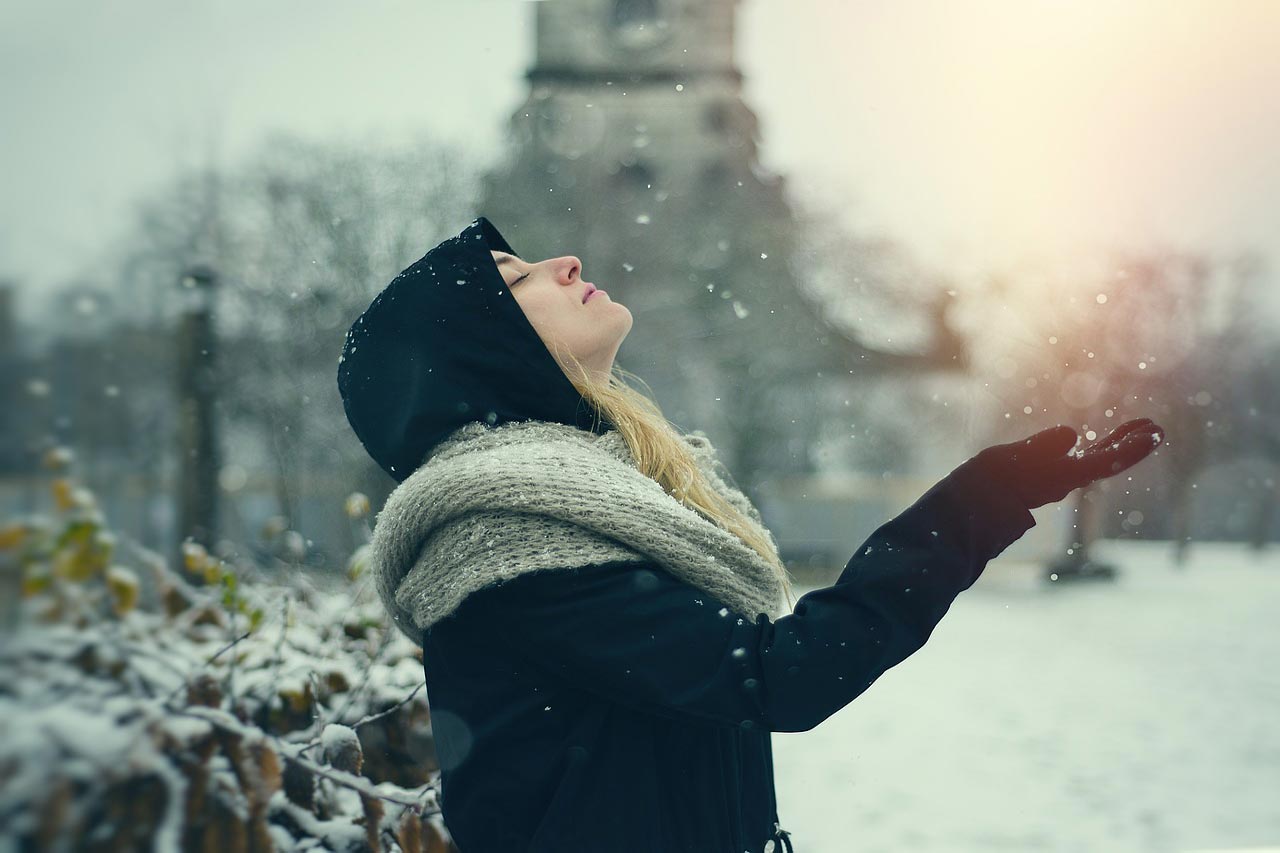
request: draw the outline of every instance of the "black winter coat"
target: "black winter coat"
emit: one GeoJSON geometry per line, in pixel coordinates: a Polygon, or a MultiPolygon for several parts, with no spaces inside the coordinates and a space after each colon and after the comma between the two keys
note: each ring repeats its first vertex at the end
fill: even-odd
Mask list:
{"type": "Polygon", "coordinates": [[[1036,523],[1029,510],[970,459],[871,535],[849,561],[835,584],[801,596],[792,614],[770,622],[762,613],[753,623],[726,609],[723,603],[652,564],[632,562],[526,574],[471,594],[454,613],[423,633],[424,668],[442,777],[443,818],[462,853],[564,853],[568,851],[733,853],[788,849],[790,841],[777,822],[770,733],[809,731],[865,691],[876,678],[923,646],[955,597],[975,581],[987,563],[1036,523]]]}

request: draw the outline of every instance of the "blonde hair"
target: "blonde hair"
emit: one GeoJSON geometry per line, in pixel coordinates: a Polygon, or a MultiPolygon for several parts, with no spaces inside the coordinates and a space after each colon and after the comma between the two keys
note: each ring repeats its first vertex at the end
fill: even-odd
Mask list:
{"type": "Polygon", "coordinates": [[[790,576],[772,544],[740,510],[725,499],[707,480],[687,444],[654,400],[632,387],[626,380],[631,379],[648,388],[643,379],[614,364],[607,380],[602,382],[584,368],[575,356],[557,347],[564,359],[577,368],[565,371],[568,378],[594,411],[597,425],[602,414],[618,431],[634,456],[637,469],[660,484],[666,492],[713,523],[736,536],[775,569],[790,608],[795,604],[790,576]]]}

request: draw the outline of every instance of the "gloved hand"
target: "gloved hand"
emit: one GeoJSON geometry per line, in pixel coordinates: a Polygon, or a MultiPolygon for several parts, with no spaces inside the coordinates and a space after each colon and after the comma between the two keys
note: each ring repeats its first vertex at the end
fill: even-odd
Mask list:
{"type": "Polygon", "coordinates": [[[980,452],[974,459],[982,468],[1013,490],[1029,510],[1059,500],[1075,489],[1122,472],[1143,459],[1162,443],[1164,430],[1146,417],[1122,423],[1107,436],[1073,456],[1069,454],[1079,437],[1070,426],[1060,425],[1046,429],[1020,441],[989,447],[980,452]]]}

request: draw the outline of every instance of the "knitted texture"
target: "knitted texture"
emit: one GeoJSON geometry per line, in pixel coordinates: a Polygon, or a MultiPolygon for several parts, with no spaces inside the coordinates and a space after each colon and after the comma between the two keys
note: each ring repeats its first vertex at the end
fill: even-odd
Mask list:
{"type": "MultiPolygon", "coordinates": [[[[738,538],[667,493],[659,483],[639,471],[621,434],[614,429],[600,435],[564,424],[533,420],[490,426],[480,422],[467,423],[434,448],[423,464],[391,493],[376,519],[368,558],[382,604],[405,635],[420,645],[422,631],[452,613],[471,592],[528,572],[574,568],[617,560],[651,561],[752,619],[760,612],[772,618],[782,605],[782,586],[775,569],[738,538]]],[[[776,543],[749,499],[720,476],[714,447],[704,433],[697,431],[682,436],[711,486],[749,518],[777,553],[776,543]]]]}

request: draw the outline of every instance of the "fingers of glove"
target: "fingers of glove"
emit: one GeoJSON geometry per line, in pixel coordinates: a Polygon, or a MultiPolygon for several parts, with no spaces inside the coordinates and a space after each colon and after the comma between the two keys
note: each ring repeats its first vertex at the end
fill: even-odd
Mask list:
{"type": "Polygon", "coordinates": [[[1126,435],[1117,443],[1112,444],[1103,449],[1094,450],[1086,456],[1076,460],[1077,470],[1077,478],[1083,478],[1080,485],[1117,474],[1129,468],[1150,454],[1164,440],[1160,429],[1153,424],[1148,427],[1138,429],[1126,435]]]}
{"type": "Polygon", "coordinates": [[[1149,418],[1138,418],[1118,425],[1108,436],[1097,441],[1088,448],[1081,452],[1081,456],[1089,455],[1098,450],[1107,449],[1118,443],[1126,436],[1140,429],[1158,428],[1149,418]]]}

